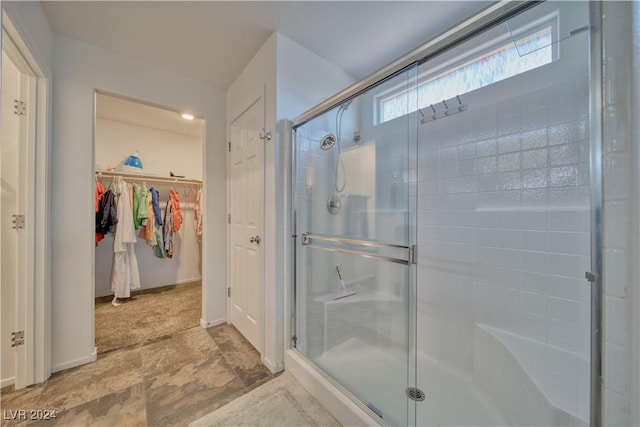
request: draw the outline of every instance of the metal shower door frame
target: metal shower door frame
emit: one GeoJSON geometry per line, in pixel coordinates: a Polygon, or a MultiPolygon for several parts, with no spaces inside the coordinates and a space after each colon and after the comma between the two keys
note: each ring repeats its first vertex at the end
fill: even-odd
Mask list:
{"type": "Polygon", "coordinates": [[[586,279],[591,282],[591,337],[590,360],[590,426],[597,427],[602,426],[602,398],[603,380],[602,376],[603,322],[603,233],[604,225],[603,162],[602,136],[603,110],[602,93],[603,89],[602,76],[602,5],[600,1],[589,2],[590,26],[589,45],[590,53],[590,88],[589,92],[590,102],[590,177],[591,199],[591,271],[586,273],[586,279]]]}

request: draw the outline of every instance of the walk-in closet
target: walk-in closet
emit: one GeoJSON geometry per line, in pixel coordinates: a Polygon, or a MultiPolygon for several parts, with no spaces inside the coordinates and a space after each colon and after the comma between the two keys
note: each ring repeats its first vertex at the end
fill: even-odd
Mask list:
{"type": "Polygon", "coordinates": [[[204,121],[185,111],[173,110],[99,92],[96,94],[94,143],[95,171],[95,257],[95,340],[98,353],[143,343],[198,325],[201,317],[202,284],[201,279],[202,266],[201,245],[203,209],[202,162],[204,121]]]}

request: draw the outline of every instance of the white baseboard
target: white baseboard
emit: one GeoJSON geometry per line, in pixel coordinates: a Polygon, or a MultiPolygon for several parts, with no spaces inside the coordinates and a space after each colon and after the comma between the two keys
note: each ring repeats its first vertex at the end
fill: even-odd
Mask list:
{"type": "Polygon", "coordinates": [[[276,364],[271,361],[268,358],[264,357],[262,359],[263,364],[272,372],[270,373],[275,373],[280,372],[284,370],[284,362],[276,364]]]}
{"type": "Polygon", "coordinates": [[[11,378],[1,379],[0,382],[0,388],[4,388],[15,384],[15,377],[9,377],[11,378]]]}
{"type": "Polygon", "coordinates": [[[65,362],[52,366],[52,373],[62,371],[71,368],[79,366],[96,361],[97,359],[97,347],[94,347],[93,353],[84,357],[70,361],[65,362]]]}
{"type": "MultiPolygon", "coordinates": [[[[200,276],[192,278],[178,280],[173,283],[175,284],[181,284],[193,282],[202,280],[202,277],[200,276]]],[[[162,285],[160,286],[157,287],[166,286],[171,286],[169,285],[162,285]]]]}
{"type": "Polygon", "coordinates": [[[226,318],[213,320],[211,321],[205,321],[205,320],[201,318],[200,321],[200,326],[205,329],[208,328],[222,324],[227,322],[226,318]]]}

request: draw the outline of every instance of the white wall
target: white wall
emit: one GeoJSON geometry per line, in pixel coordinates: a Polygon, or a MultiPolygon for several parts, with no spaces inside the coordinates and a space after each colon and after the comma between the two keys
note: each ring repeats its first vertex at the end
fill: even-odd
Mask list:
{"type": "MultiPolygon", "coordinates": [[[[97,170],[119,165],[134,151],[138,151],[144,167],[143,172],[148,174],[168,176],[169,171],[195,179],[202,179],[202,139],[191,136],[103,118],[97,118],[95,138],[95,160],[97,170]]],[[[201,279],[201,259],[200,246],[195,233],[195,225],[194,206],[197,187],[174,185],[179,194],[184,221],[179,231],[174,238],[174,254],[172,259],[154,257],[154,250],[140,237],[135,247],[141,274],[141,288],[145,289],[193,281],[201,279]]],[[[96,246],[95,273],[96,296],[112,295],[110,286],[113,242],[111,234],[96,246]]],[[[149,187],[153,187],[160,191],[160,204],[164,216],[164,207],[169,197],[169,184],[147,183],[149,187]]],[[[109,180],[103,180],[106,186],[109,180]]]]}
{"type": "Polygon", "coordinates": [[[168,177],[170,172],[194,179],[202,179],[202,138],[146,127],[99,117],[96,122],[95,158],[96,168],[104,169],[121,165],[127,157],[137,151],[143,164],[143,173],[164,176],[168,177]]]}
{"type": "Polygon", "coordinates": [[[227,117],[227,126],[239,116],[259,97],[265,97],[266,101],[265,118],[267,129],[271,129],[275,126],[276,96],[276,54],[277,34],[273,33],[266,41],[228,89],[226,95],[227,117]]]}
{"type": "Polygon", "coordinates": [[[2,9],[6,11],[16,28],[34,56],[39,66],[46,75],[50,73],[52,61],[52,34],[45,14],[39,2],[7,1],[2,1],[2,9]]]}
{"type": "Polygon", "coordinates": [[[3,50],[2,55],[2,118],[0,124],[2,138],[0,142],[1,162],[0,168],[1,188],[0,215],[2,219],[1,230],[0,266],[2,274],[1,279],[0,300],[2,305],[0,309],[1,317],[1,340],[0,347],[1,351],[0,386],[4,387],[15,383],[16,367],[16,354],[15,349],[11,347],[11,333],[16,330],[16,285],[18,276],[17,263],[18,258],[16,252],[18,245],[17,233],[12,226],[11,216],[18,212],[19,182],[19,169],[20,118],[13,113],[12,109],[13,101],[20,97],[20,72],[3,50]]]}
{"type": "Polygon", "coordinates": [[[52,354],[54,371],[88,362],[95,358],[93,306],[94,293],[93,178],[93,139],[94,91],[98,89],[173,108],[179,111],[188,110],[205,119],[205,146],[203,160],[205,199],[204,203],[203,274],[203,324],[215,324],[225,320],[225,284],[218,279],[226,276],[226,246],[224,240],[226,217],[225,206],[218,201],[226,199],[225,174],[225,95],[222,91],[59,34],[54,34],[53,46],[54,95],[53,121],[54,127],[52,153],[52,327],[52,354]]]}
{"type": "Polygon", "coordinates": [[[278,34],[277,67],[277,105],[276,120],[288,119],[292,120],[321,102],[355,83],[355,78],[324,58],[310,51],[282,34],[278,34]]]}

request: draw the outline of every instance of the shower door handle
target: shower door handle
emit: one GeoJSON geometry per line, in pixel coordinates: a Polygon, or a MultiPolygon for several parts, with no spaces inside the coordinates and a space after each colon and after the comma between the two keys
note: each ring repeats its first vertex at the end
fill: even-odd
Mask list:
{"type": "Polygon", "coordinates": [[[372,259],[376,259],[389,262],[406,265],[417,264],[417,245],[411,246],[348,238],[337,236],[322,235],[310,233],[303,233],[301,245],[305,247],[372,259]],[[385,255],[378,253],[379,250],[392,251],[389,255],[385,255]],[[370,250],[356,249],[357,245],[366,248],[370,250]]]}

